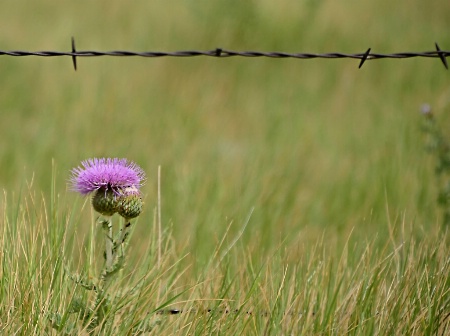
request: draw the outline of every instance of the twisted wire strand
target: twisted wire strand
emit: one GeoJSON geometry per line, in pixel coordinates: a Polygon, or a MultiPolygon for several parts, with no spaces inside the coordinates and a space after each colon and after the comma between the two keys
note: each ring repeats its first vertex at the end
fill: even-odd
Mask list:
{"type": "MultiPolygon", "coordinates": [[[[26,51],[16,50],[6,51],[0,50],[0,56],[10,56],[19,57],[28,56],[51,57],[59,57],[63,56],[76,57],[98,57],[103,56],[126,57],[144,57],[148,58],[163,57],[191,57],[206,56],[222,58],[233,57],[257,57],[280,58],[312,59],[316,58],[327,59],[336,59],[341,58],[362,59],[367,53],[346,54],[348,53],[298,53],[276,52],[248,51],[236,51],[220,49],[213,50],[205,51],[192,50],[168,52],[156,51],[139,52],[119,50],[109,51],[94,51],[90,50],[70,52],[48,51],[26,51]]],[[[397,59],[401,59],[418,57],[437,58],[446,57],[450,56],[450,51],[426,51],[424,52],[403,52],[387,54],[373,53],[367,54],[367,59],[382,59],[386,58],[397,59]]]]}
{"type": "Polygon", "coordinates": [[[19,51],[21,50],[4,51],[0,50],[0,56],[9,56],[20,57],[29,56],[52,57],[68,56],[72,58],[74,69],[77,70],[77,57],[98,57],[102,56],[125,57],[145,57],[149,58],[160,57],[193,57],[204,56],[220,58],[237,57],[256,57],[279,58],[310,59],[318,58],[325,59],[334,59],[343,58],[360,59],[359,69],[360,69],[366,60],[370,60],[387,58],[396,59],[403,59],[417,57],[439,58],[447,70],[448,68],[446,57],[450,56],[450,51],[442,51],[437,43],[435,43],[436,51],[414,52],[406,52],[386,54],[371,53],[371,47],[364,53],[349,54],[345,53],[290,53],[284,52],[240,51],[226,50],[219,48],[207,51],[195,50],[177,51],[171,52],[155,51],[139,52],[119,50],[113,51],[93,51],[89,50],[83,51],[77,51],[75,47],[75,40],[72,36],[71,43],[71,52],[45,51],[19,51]]]}

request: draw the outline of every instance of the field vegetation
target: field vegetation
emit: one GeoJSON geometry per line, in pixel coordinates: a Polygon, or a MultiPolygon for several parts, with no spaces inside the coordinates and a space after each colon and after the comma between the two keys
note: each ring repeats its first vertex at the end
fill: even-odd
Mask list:
{"type": "MultiPolygon", "coordinates": [[[[73,70],[70,57],[0,57],[0,187],[3,192],[0,209],[0,333],[7,335],[82,334],[128,335],[143,333],[158,335],[444,335],[450,328],[450,236],[436,197],[443,187],[442,176],[436,179],[437,156],[426,152],[428,141],[421,127],[424,117],[419,113],[422,104],[429,103],[442,134],[449,139],[450,84],[447,73],[439,59],[369,60],[358,70],[359,60],[305,60],[253,58],[160,58],[104,57],[78,58],[78,71],[73,70]],[[103,266],[104,236],[89,200],[67,189],[71,169],[90,157],[125,157],[138,163],[147,174],[144,211],[134,223],[125,265],[110,286],[109,293],[120,296],[102,322],[91,331],[75,308],[76,304],[91,304],[93,294],[72,278],[96,279],[103,266]],[[170,315],[170,309],[183,311],[170,315]]],[[[433,50],[436,41],[444,51],[450,49],[448,30],[450,2],[334,1],[205,1],[61,2],[45,0],[37,2],[16,1],[2,4],[0,50],[70,50],[70,38],[74,35],[78,50],[110,50],[159,51],[228,49],[297,52],[330,52],[363,53],[370,47],[374,53],[433,50]]],[[[118,217],[113,219],[116,230],[122,223],[118,217]]]]}

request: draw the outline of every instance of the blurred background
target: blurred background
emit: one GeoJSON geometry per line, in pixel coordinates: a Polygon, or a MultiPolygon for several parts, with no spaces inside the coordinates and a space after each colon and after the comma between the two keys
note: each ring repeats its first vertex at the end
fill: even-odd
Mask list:
{"type": "MultiPolygon", "coordinates": [[[[438,59],[377,60],[368,62],[358,71],[359,60],[315,60],[226,58],[124,58],[114,57],[78,58],[78,72],[73,71],[71,58],[14,57],[0,56],[0,186],[14,202],[23,189],[31,188],[48,199],[51,191],[53,161],[55,188],[61,199],[60,210],[78,208],[81,228],[89,229],[91,212],[66,186],[71,169],[90,157],[125,157],[136,162],[146,171],[148,177],[144,188],[146,209],[139,219],[135,243],[140,244],[150,235],[157,201],[157,170],[161,165],[162,227],[172,230],[177,243],[200,259],[208,256],[231,223],[230,233],[239,233],[252,211],[242,240],[250,251],[269,252],[285,240],[296,246],[319,239],[339,244],[346,241],[351,231],[356,240],[387,235],[391,226],[407,224],[417,236],[438,225],[432,158],[426,154],[420,126],[420,105],[429,103],[444,129],[449,126],[450,94],[449,74],[438,59]]],[[[166,51],[215,49],[324,53],[328,52],[363,53],[370,47],[377,53],[433,50],[436,41],[443,50],[450,50],[450,2],[427,2],[412,0],[407,4],[385,0],[373,2],[347,1],[223,1],[135,1],[128,3],[101,1],[91,3],[43,1],[36,2],[15,1],[2,4],[0,50],[45,50],[70,51],[70,38],[74,35],[78,50],[99,50],[166,51]]]]}

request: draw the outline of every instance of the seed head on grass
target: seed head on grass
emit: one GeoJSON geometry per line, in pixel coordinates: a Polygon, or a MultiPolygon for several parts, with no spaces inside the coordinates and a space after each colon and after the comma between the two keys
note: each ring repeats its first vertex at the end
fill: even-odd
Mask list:
{"type": "Polygon", "coordinates": [[[141,187],[145,178],[145,173],[137,164],[126,159],[110,158],[94,158],[83,161],[80,167],[75,168],[71,171],[72,175],[70,179],[71,189],[83,195],[87,195],[95,193],[92,199],[92,204],[95,210],[103,215],[110,216],[117,212],[125,218],[130,219],[138,216],[142,209],[142,201],[139,188],[141,187]]]}

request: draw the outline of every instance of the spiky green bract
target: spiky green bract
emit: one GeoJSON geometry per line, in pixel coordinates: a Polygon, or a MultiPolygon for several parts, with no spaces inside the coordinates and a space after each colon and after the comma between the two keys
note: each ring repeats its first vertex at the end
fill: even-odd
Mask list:
{"type": "Polygon", "coordinates": [[[139,194],[131,194],[124,196],[120,197],[119,201],[118,214],[126,219],[131,219],[139,216],[142,211],[143,203],[142,199],[139,194]]]}
{"type": "Polygon", "coordinates": [[[96,192],[92,199],[92,205],[94,210],[106,216],[111,216],[117,212],[120,203],[117,197],[112,190],[107,190],[101,189],[96,191],[96,192]]]}
{"type": "Polygon", "coordinates": [[[93,209],[105,216],[111,216],[118,212],[120,216],[129,219],[136,218],[142,212],[143,202],[139,190],[133,186],[129,188],[121,189],[118,191],[120,195],[117,195],[111,190],[100,189],[96,191],[92,199],[93,209]]]}

